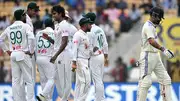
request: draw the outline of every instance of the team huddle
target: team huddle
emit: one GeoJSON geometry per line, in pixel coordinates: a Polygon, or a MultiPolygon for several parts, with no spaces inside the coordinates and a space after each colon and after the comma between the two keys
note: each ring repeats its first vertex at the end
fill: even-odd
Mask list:
{"type": "MultiPolygon", "coordinates": [[[[90,12],[86,14],[80,19],[79,24],[80,27],[79,30],[70,23],[69,24],[70,17],[67,12],[63,7],[59,5],[53,6],[51,10],[53,19],[49,18],[44,21],[45,27],[43,30],[38,31],[35,36],[31,18],[39,11],[39,6],[33,2],[28,5],[26,13],[23,9],[15,10],[14,14],[15,22],[4,30],[4,31],[0,36],[0,47],[6,52],[10,55],[12,70],[12,85],[13,97],[14,101],[35,101],[34,91],[35,79],[35,68],[37,64],[40,75],[40,83],[42,88],[42,92],[36,97],[38,101],[52,101],[52,97],[54,88],[55,85],[60,98],[61,96],[61,101],[68,101],[71,89],[71,76],[72,72],[76,72],[76,77],[75,90],[74,101],[85,101],[90,87],[91,82],[91,78],[95,87],[95,101],[105,101],[104,93],[103,76],[103,70],[104,64],[108,64],[108,46],[105,34],[103,30],[95,24],[96,17],[95,13],[90,12]],[[8,48],[6,44],[5,40],[6,36],[8,38],[9,46],[8,48]],[[53,22],[56,21],[56,24],[53,22]],[[25,89],[26,86],[27,92],[25,89]]],[[[149,89],[151,85],[151,73],[154,72],[158,78],[161,85],[161,93],[163,97],[163,101],[172,101],[170,88],[171,80],[165,69],[163,65],[157,50],[161,50],[168,58],[173,58],[174,56],[170,50],[166,49],[158,44],[156,40],[157,36],[155,29],[160,22],[163,17],[164,19],[164,13],[162,9],[156,7],[151,9],[150,15],[150,19],[144,25],[142,31],[142,40],[141,53],[139,62],[140,72],[140,78],[138,92],[137,97],[137,101],[146,101],[147,94],[149,89]]]]}
{"type": "Polygon", "coordinates": [[[61,101],[67,101],[70,94],[71,88],[71,76],[72,72],[76,72],[76,80],[74,101],[85,101],[89,90],[92,78],[96,91],[96,101],[104,101],[104,87],[102,79],[103,77],[103,71],[104,63],[108,64],[108,46],[105,34],[102,29],[94,24],[96,17],[95,13],[88,13],[82,17],[79,22],[80,29],[79,30],[71,24],[69,22],[70,17],[67,12],[63,7],[59,5],[53,6],[51,10],[53,19],[49,18],[44,21],[45,29],[38,31],[35,36],[31,18],[39,11],[39,6],[33,2],[28,4],[27,12],[21,9],[15,11],[14,16],[15,20],[13,24],[6,28],[4,32],[0,36],[1,41],[0,45],[4,52],[6,52],[10,55],[12,70],[12,85],[13,97],[14,101],[35,101],[34,91],[35,79],[35,66],[37,65],[38,72],[40,73],[40,83],[42,88],[42,92],[35,98],[39,101],[52,101],[52,97],[54,88],[55,85],[60,98],[61,96],[61,101]],[[8,37],[9,47],[5,44],[5,38],[8,37]],[[53,23],[56,21],[56,24],[53,23]],[[27,91],[24,89],[27,88],[27,91]]]}

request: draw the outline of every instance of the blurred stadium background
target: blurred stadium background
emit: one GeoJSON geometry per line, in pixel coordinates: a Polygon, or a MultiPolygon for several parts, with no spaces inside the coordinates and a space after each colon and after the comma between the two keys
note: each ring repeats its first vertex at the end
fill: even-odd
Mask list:
{"type": "MultiPolygon", "coordinates": [[[[51,6],[59,4],[66,8],[65,9],[69,11],[69,15],[73,18],[71,22],[78,28],[78,22],[84,13],[91,12],[96,12],[97,16],[96,22],[105,32],[108,40],[109,46],[109,66],[104,68],[104,76],[106,99],[108,101],[135,101],[136,96],[137,84],[139,76],[139,68],[135,66],[136,61],[138,61],[140,50],[141,34],[141,30],[143,23],[149,18],[148,12],[151,8],[155,6],[159,6],[163,8],[165,12],[165,19],[161,25],[157,28],[158,34],[160,38],[159,42],[174,52],[176,57],[171,60],[167,60],[162,54],[162,59],[172,79],[173,84],[172,87],[173,101],[180,101],[180,36],[180,0],[33,0],[35,2],[40,6],[40,10],[39,15],[33,18],[35,33],[43,28],[43,23],[46,18],[51,17],[51,6]]],[[[9,60],[9,56],[0,49],[0,101],[12,101],[11,80],[11,68],[14,68],[10,64],[9,60]]],[[[17,9],[21,8],[26,9],[28,3],[32,1],[32,0],[0,0],[0,33],[8,26],[13,22],[13,12],[17,9]]],[[[148,101],[162,101],[162,98],[160,96],[159,87],[155,76],[153,73],[152,78],[155,83],[153,85],[150,90],[150,94],[148,96],[148,101]]],[[[39,75],[37,71],[36,88],[36,95],[41,91],[39,84],[39,75]]],[[[88,96],[87,101],[90,101],[94,99],[94,91],[93,86],[88,96]]],[[[55,91],[53,98],[54,100],[61,101],[57,98],[57,94],[55,91]]],[[[73,88],[71,98],[73,99],[73,88]]],[[[74,83],[71,87],[74,88],[74,83]]]]}

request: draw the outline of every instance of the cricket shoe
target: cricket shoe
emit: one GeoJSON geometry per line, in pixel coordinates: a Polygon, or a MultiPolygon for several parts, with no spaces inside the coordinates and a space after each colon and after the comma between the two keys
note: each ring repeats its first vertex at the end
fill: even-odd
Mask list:
{"type": "Polygon", "coordinates": [[[41,94],[38,96],[36,96],[36,97],[38,101],[47,101],[45,97],[41,94]]]}

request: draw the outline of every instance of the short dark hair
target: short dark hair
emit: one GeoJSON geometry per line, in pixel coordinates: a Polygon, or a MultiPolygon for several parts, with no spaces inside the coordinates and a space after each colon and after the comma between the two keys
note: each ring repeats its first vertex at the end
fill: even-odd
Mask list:
{"type": "Polygon", "coordinates": [[[82,26],[86,24],[92,24],[94,22],[90,20],[92,19],[88,18],[84,17],[85,18],[81,18],[79,22],[79,25],[82,26]]]}
{"type": "Polygon", "coordinates": [[[39,6],[37,6],[36,2],[30,2],[27,7],[29,9],[35,9],[35,11],[40,11],[39,8],[39,6]]]}
{"type": "Polygon", "coordinates": [[[19,9],[14,12],[14,16],[16,20],[21,20],[22,15],[26,14],[24,13],[26,12],[22,9],[19,9]]]}
{"type": "Polygon", "coordinates": [[[94,24],[95,23],[96,17],[95,13],[91,12],[88,13],[84,15],[83,16],[83,17],[90,18],[91,22],[92,20],[94,24]]]}
{"type": "Polygon", "coordinates": [[[54,23],[52,19],[51,18],[47,18],[44,23],[45,25],[45,27],[50,27],[54,26],[54,23]]]}
{"type": "Polygon", "coordinates": [[[65,18],[65,11],[64,7],[63,7],[59,5],[54,5],[56,6],[53,6],[51,10],[52,12],[55,11],[60,14],[61,13],[63,18],[64,16],[65,18]]]}

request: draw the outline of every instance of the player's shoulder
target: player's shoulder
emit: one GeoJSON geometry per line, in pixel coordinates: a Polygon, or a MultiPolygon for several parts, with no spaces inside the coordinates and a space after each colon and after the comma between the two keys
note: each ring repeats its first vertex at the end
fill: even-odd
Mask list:
{"type": "Polygon", "coordinates": [[[79,30],[72,24],[70,24],[70,26],[71,30],[77,32],[79,30]]]}
{"type": "Polygon", "coordinates": [[[99,33],[100,32],[104,32],[101,27],[98,26],[94,24],[95,25],[92,25],[91,31],[95,33],[98,32],[99,33]]]}
{"type": "Polygon", "coordinates": [[[22,26],[26,28],[31,28],[31,26],[29,24],[25,23],[23,23],[22,26]]]}
{"type": "Polygon", "coordinates": [[[3,32],[9,32],[10,31],[10,27],[13,25],[11,25],[6,28],[5,29],[3,32]]]}
{"type": "Polygon", "coordinates": [[[90,38],[92,38],[94,35],[94,33],[92,32],[87,32],[87,36],[90,38]]]}
{"type": "Polygon", "coordinates": [[[147,29],[152,28],[154,27],[154,26],[152,22],[148,20],[148,21],[145,22],[143,26],[143,28],[149,28],[147,29]]]}
{"type": "Polygon", "coordinates": [[[36,35],[36,36],[40,36],[44,31],[45,30],[39,30],[36,35]]]}
{"type": "Polygon", "coordinates": [[[75,32],[74,36],[81,36],[82,32],[79,30],[76,32],[75,32]]]}
{"type": "Polygon", "coordinates": [[[71,25],[65,20],[64,20],[60,22],[59,25],[61,27],[69,27],[71,25]]]}
{"type": "Polygon", "coordinates": [[[77,29],[74,25],[70,23],[71,24],[69,24],[71,28],[76,29],[77,29]]]}
{"type": "Polygon", "coordinates": [[[42,31],[53,32],[54,32],[53,28],[49,27],[47,27],[42,31]]]}

